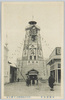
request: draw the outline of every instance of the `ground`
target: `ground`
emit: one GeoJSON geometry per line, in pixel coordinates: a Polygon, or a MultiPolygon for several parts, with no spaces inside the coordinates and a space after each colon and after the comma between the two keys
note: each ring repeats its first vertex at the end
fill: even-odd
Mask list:
{"type": "Polygon", "coordinates": [[[54,91],[50,91],[50,86],[49,88],[48,82],[44,83],[39,82],[39,83],[40,84],[36,85],[32,86],[34,85],[28,86],[27,87],[25,82],[16,82],[14,83],[10,83],[5,85],[4,88],[4,95],[7,96],[61,96],[61,92],[60,85],[55,85],[54,87],[54,91]]]}

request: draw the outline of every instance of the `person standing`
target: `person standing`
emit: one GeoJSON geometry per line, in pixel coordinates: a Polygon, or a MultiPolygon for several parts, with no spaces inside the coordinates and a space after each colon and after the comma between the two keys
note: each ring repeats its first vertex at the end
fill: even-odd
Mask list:
{"type": "Polygon", "coordinates": [[[37,86],[38,84],[38,76],[37,78],[37,86]]]}
{"type": "Polygon", "coordinates": [[[52,72],[48,80],[50,88],[52,88],[49,90],[54,91],[53,89],[55,80],[52,74],[52,72]]]}
{"type": "Polygon", "coordinates": [[[19,83],[19,79],[18,77],[18,81],[19,83]]]}
{"type": "Polygon", "coordinates": [[[26,83],[27,86],[29,86],[29,76],[27,76],[26,83]]]}
{"type": "Polygon", "coordinates": [[[37,80],[37,86],[38,84],[38,78],[37,80]]]}
{"type": "Polygon", "coordinates": [[[35,80],[33,75],[32,84],[33,86],[35,84],[35,80]]]}
{"type": "Polygon", "coordinates": [[[31,85],[31,80],[29,76],[29,85],[31,85]]]}

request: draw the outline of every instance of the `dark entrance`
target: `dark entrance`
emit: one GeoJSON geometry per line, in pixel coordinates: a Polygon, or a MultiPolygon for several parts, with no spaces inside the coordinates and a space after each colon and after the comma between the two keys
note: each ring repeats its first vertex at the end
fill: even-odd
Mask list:
{"type": "Polygon", "coordinates": [[[17,78],[17,68],[10,66],[10,82],[15,82],[17,78]]]}
{"type": "Polygon", "coordinates": [[[58,70],[58,81],[60,84],[61,80],[61,70],[58,70]]]}
{"type": "Polygon", "coordinates": [[[38,74],[39,72],[37,70],[33,69],[27,72],[29,73],[25,74],[28,75],[30,79],[32,85],[33,84],[34,86],[35,82],[35,79],[38,83],[38,74]]]}

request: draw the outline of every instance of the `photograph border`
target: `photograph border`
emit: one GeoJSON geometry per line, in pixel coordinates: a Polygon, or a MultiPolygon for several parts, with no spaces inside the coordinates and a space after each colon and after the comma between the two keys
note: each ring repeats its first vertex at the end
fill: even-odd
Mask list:
{"type": "MultiPolygon", "coordinates": [[[[0,51],[1,51],[1,53],[0,53],[1,55],[0,55],[0,58],[2,58],[2,54],[1,54],[3,52],[1,51],[1,46],[0,46],[0,51]]],[[[17,99],[28,99],[28,100],[31,99],[31,98],[17,98],[17,99]]],[[[55,99],[55,98],[49,98],[49,99],[48,98],[41,98],[41,99],[48,99],[49,100],[49,99],[55,99]]],[[[1,87],[2,87],[1,81],[0,81],[0,91],[2,88],[1,87]]],[[[65,73],[64,72],[63,79],[64,79],[64,83],[65,83],[65,78],[64,78],[65,73]]],[[[64,38],[65,38],[65,29],[64,29],[64,38]]],[[[16,98],[8,98],[8,99],[16,99],[16,98]]],[[[40,2],[45,1],[45,0],[43,0],[41,1],[41,0],[39,0],[40,2]]],[[[1,41],[1,34],[0,34],[0,41],[3,42],[1,41]]],[[[63,66],[65,65],[65,62],[63,62],[63,66]]],[[[64,57],[65,57],[65,52],[63,54],[64,57]]],[[[15,2],[18,2],[18,0],[15,0],[15,2]]],[[[0,8],[1,8],[1,2],[0,2],[0,8]]],[[[64,12],[65,12],[65,6],[64,6],[64,12]]],[[[1,22],[1,16],[0,16],[0,22],[1,22]]],[[[64,26],[65,26],[65,20],[64,20],[64,26]]],[[[63,49],[65,51],[65,45],[63,49]]],[[[63,71],[65,71],[65,67],[63,67],[64,69],[63,71]]],[[[0,74],[1,74],[1,68],[0,68],[0,74]]],[[[63,87],[65,92],[65,91],[64,85],[63,87]]],[[[30,2],[25,0],[26,2],[30,2]]],[[[65,5],[65,2],[64,2],[64,5],[65,5]]],[[[64,18],[65,18],[65,15],[64,15],[64,18]]],[[[2,23],[0,23],[0,26],[2,23]]],[[[1,79],[0,80],[3,79],[0,77],[1,79]]],[[[0,96],[1,99],[2,97],[0,96]]],[[[46,0],[47,2],[48,0],[46,0]]],[[[64,61],[65,58],[63,60],[64,61]]],[[[12,1],[12,0],[9,0],[12,1]]],[[[22,2],[21,0],[20,1],[22,2]]],[[[31,0],[34,1],[34,0],[31,0]]],[[[1,33],[2,31],[0,32],[1,33]]],[[[65,42],[65,39],[64,42],[65,42]]],[[[35,98],[38,99],[38,98],[35,98]]],[[[2,59],[0,61],[2,60],[2,59]]],[[[2,76],[0,75],[0,76],[2,76]]],[[[34,99],[32,98],[32,99],[34,99]]],[[[37,1],[37,0],[36,1],[37,1]]],[[[54,1],[54,0],[53,0],[54,1]]],[[[56,0],[57,1],[57,0],[56,0]]],[[[24,2],[24,1],[23,1],[24,2]]],[[[50,1],[49,2],[50,2],[50,1]]],[[[1,12],[0,12],[1,13],[1,12]]],[[[0,14],[1,15],[1,14],[0,14]]],[[[1,27],[0,28],[1,28],[1,27]]],[[[64,44],[63,45],[64,45],[64,44]]],[[[1,67],[1,66],[0,66],[1,67]]],[[[40,99],[40,98],[39,99],[40,99]]],[[[60,98],[59,99],[60,99],[60,98]]]]}

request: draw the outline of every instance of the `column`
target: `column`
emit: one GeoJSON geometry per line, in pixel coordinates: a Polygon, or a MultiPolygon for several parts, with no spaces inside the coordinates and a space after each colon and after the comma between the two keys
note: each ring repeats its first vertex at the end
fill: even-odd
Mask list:
{"type": "Polygon", "coordinates": [[[36,47],[35,51],[36,55],[35,53],[36,57],[36,63],[38,60],[38,49],[36,47]]]}
{"type": "Polygon", "coordinates": [[[58,82],[58,68],[57,70],[57,84],[58,82]]]}
{"type": "Polygon", "coordinates": [[[55,82],[57,82],[57,77],[56,79],[57,75],[56,70],[55,68],[55,82]]]}

